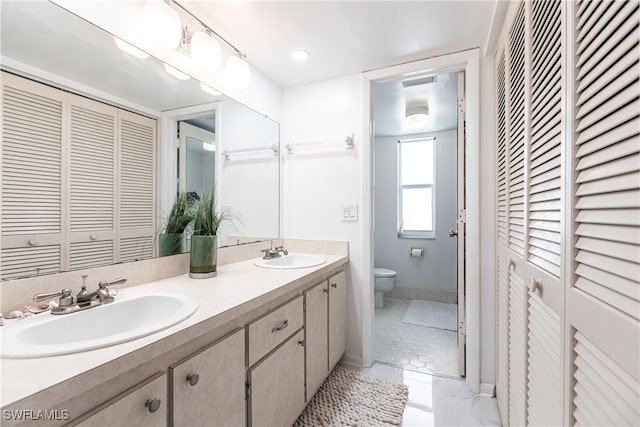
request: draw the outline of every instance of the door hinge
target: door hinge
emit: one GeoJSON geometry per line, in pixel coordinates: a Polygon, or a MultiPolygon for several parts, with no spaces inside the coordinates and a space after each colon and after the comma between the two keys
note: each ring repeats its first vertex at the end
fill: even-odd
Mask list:
{"type": "Polygon", "coordinates": [[[466,209],[460,209],[459,211],[458,218],[458,222],[461,223],[466,223],[466,209]]]}
{"type": "Polygon", "coordinates": [[[466,102],[464,98],[460,98],[459,100],[458,98],[458,112],[461,113],[465,113],[466,109],[466,102]]]}
{"type": "Polygon", "coordinates": [[[465,323],[464,321],[460,321],[459,324],[459,334],[466,336],[466,328],[465,323]]]}
{"type": "Polygon", "coordinates": [[[251,396],[251,384],[246,383],[245,386],[246,393],[245,394],[245,400],[248,400],[251,396]]]}

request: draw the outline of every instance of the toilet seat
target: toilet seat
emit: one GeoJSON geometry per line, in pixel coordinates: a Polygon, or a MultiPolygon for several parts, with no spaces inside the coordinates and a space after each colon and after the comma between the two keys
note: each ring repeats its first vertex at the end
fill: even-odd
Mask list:
{"type": "Polygon", "coordinates": [[[374,277],[383,278],[389,278],[396,277],[397,273],[398,272],[389,269],[383,268],[374,268],[374,277]]]}

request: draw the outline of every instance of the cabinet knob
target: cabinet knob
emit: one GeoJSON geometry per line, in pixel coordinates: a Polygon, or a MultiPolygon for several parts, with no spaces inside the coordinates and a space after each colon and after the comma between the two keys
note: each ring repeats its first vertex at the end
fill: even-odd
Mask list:
{"type": "Polygon", "coordinates": [[[186,379],[188,381],[191,386],[195,386],[199,381],[199,375],[196,373],[192,373],[187,376],[186,379]]]}
{"type": "Polygon", "coordinates": [[[336,288],[337,288],[337,283],[331,283],[331,287],[336,288]]]}
{"type": "Polygon", "coordinates": [[[39,244],[38,240],[36,239],[29,239],[27,243],[28,243],[29,246],[38,246],[39,244]]]}
{"type": "Polygon", "coordinates": [[[299,340],[298,343],[301,347],[304,347],[305,341],[303,340],[299,340]]]}
{"type": "Polygon", "coordinates": [[[323,293],[327,294],[328,293],[328,289],[326,288],[324,288],[323,291],[323,293]]]}
{"type": "Polygon", "coordinates": [[[156,412],[160,407],[161,405],[161,400],[156,398],[154,399],[148,399],[145,403],[145,407],[147,407],[149,412],[152,413],[156,412]]]}
{"type": "Polygon", "coordinates": [[[99,238],[97,236],[92,234],[92,235],[89,236],[89,238],[91,241],[95,241],[99,238]]]}

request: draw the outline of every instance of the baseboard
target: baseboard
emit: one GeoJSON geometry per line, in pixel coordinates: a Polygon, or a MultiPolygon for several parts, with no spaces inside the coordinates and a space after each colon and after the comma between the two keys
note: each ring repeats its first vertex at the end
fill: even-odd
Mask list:
{"type": "Polygon", "coordinates": [[[419,288],[403,286],[397,286],[385,295],[392,297],[408,299],[419,299],[445,303],[457,303],[457,292],[419,288]]]}
{"type": "Polygon", "coordinates": [[[353,354],[345,353],[343,357],[341,359],[339,363],[339,364],[344,365],[349,365],[355,367],[362,367],[362,357],[358,355],[353,354]]]}
{"type": "Polygon", "coordinates": [[[495,396],[495,384],[483,383],[480,384],[479,394],[484,396],[493,397],[495,396]]]}

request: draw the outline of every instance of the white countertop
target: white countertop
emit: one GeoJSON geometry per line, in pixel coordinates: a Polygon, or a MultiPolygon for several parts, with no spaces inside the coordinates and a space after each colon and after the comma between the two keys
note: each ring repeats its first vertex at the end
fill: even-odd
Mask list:
{"type": "MultiPolygon", "coordinates": [[[[346,263],[348,258],[342,255],[322,255],[327,262],[316,267],[282,270],[260,268],[254,265],[254,259],[219,266],[217,277],[209,279],[190,279],[187,274],[124,289],[119,293],[129,295],[159,292],[183,294],[195,298],[200,304],[198,310],[190,317],[178,324],[150,335],[131,341],[94,350],[58,356],[24,359],[0,359],[1,377],[0,408],[7,406],[108,363],[109,373],[114,376],[126,372],[149,357],[148,351],[153,357],[169,350],[192,338],[187,329],[197,329],[196,325],[206,322],[206,328],[212,329],[253,310],[346,263]],[[144,352],[135,352],[147,346],[144,352]]],[[[87,387],[99,384],[105,380],[103,374],[96,378],[87,378],[87,387]]],[[[73,331],[61,331],[61,333],[73,333],[73,331]]],[[[46,317],[52,314],[43,313],[46,317]]]]}

